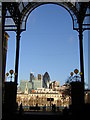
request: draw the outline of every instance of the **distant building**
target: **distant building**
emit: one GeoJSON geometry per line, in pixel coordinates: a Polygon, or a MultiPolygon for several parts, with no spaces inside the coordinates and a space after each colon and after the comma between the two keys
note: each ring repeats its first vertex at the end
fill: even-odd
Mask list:
{"type": "Polygon", "coordinates": [[[48,73],[49,72],[46,72],[43,77],[43,88],[49,88],[50,81],[50,77],[48,73]]]}
{"type": "Polygon", "coordinates": [[[21,80],[20,85],[18,89],[20,91],[23,93],[25,93],[25,87],[26,85],[29,93],[33,90],[37,90],[39,88],[44,88],[49,89],[49,88],[55,91],[59,91],[60,90],[59,83],[58,81],[54,81],[52,82],[50,81],[50,77],[48,73],[49,72],[45,72],[45,74],[44,75],[38,74],[36,78],[33,73],[30,73],[30,81],[26,80],[21,80]]]}
{"type": "Polygon", "coordinates": [[[32,82],[31,82],[27,80],[21,80],[20,85],[18,89],[18,92],[20,92],[25,94],[26,92],[26,86],[28,90],[28,92],[29,94],[32,90],[32,82]]]}
{"type": "Polygon", "coordinates": [[[42,88],[42,80],[41,80],[35,79],[37,80],[32,80],[32,89],[36,90],[38,88],[42,88]]]}
{"type": "Polygon", "coordinates": [[[34,80],[34,76],[33,73],[30,73],[30,79],[31,83],[33,78],[34,80]]]}
{"type": "Polygon", "coordinates": [[[58,84],[61,84],[57,81],[54,81],[50,83],[49,88],[55,90],[60,90],[60,85],[58,84]]]}
{"type": "MultiPolygon", "coordinates": [[[[23,104],[23,106],[28,106],[28,108],[31,106],[36,106],[37,103],[39,107],[40,106],[47,106],[47,109],[49,105],[50,107],[50,104],[55,104],[57,108],[58,107],[60,106],[65,107],[65,106],[69,107],[70,104],[72,104],[71,94],[70,90],[70,86],[67,84],[62,85],[64,86],[60,86],[58,81],[56,81],[50,82],[50,77],[48,73],[46,72],[42,78],[42,75],[40,74],[39,73],[37,77],[33,77],[35,76],[33,74],[32,80],[28,81],[29,80],[21,80],[20,85],[17,92],[17,99],[18,105],[23,104]],[[48,99],[53,99],[53,101],[48,101],[48,99]]],[[[90,103],[90,90],[86,90],[85,93],[85,103],[90,103]]]]}
{"type": "Polygon", "coordinates": [[[55,104],[57,106],[63,106],[63,103],[62,94],[59,93],[54,91],[51,91],[43,89],[44,90],[38,89],[39,90],[35,90],[33,93],[29,94],[24,94],[18,93],[17,96],[17,100],[19,107],[22,102],[23,106],[36,106],[37,103],[38,105],[39,106],[50,106],[50,104],[55,104]],[[46,99],[48,98],[53,98],[53,102],[52,100],[51,103],[49,103],[51,102],[46,99]]]}
{"type": "Polygon", "coordinates": [[[56,94],[57,93],[58,94],[60,92],[56,91],[51,90],[53,89],[43,88],[37,88],[39,89],[35,90],[35,93],[42,93],[46,94],[44,93],[49,94],[47,93],[52,94],[56,94]]]}
{"type": "Polygon", "coordinates": [[[64,86],[60,87],[59,84],[59,83],[60,82],[56,81],[51,82],[50,80],[50,77],[48,73],[47,71],[44,75],[38,74],[36,78],[33,73],[30,73],[30,78],[29,82],[28,80],[21,80],[20,85],[17,92],[17,99],[18,105],[20,105],[22,101],[23,106],[36,106],[37,103],[40,106],[50,106],[50,104],[54,104],[58,107],[59,106],[69,106],[70,102],[70,98],[67,94],[66,98],[64,95],[63,97],[62,90],[62,89],[66,89],[65,88],[64,86]],[[51,102],[47,100],[52,98],[53,102],[52,100],[51,102]]]}
{"type": "Polygon", "coordinates": [[[28,80],[21,80],[20,85],[18,88],[18,92],[25,93],[23,94],[30,93],[32,92],[32,90],[36,90],[38,88],[42,88],[42,75],[40,74],[39,73],[37,77],[36,77],[32,74],[34,73],[30,73],[30,81],[28,80]]]}

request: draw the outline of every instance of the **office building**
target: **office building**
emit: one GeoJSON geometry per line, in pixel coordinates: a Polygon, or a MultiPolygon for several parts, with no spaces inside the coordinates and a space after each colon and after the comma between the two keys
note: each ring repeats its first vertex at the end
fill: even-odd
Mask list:
{"type": "Polygon", "coordinates": [[[50,77],[48,73],[49,72],[45,72],[45,74],[43,76],[43,87],[45,88],[49,88],[50,81],[50,77]]]}

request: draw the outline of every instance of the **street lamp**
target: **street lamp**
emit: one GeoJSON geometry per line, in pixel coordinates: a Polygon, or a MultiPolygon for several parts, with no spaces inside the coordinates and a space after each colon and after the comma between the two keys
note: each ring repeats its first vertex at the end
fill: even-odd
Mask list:
{"type": "Polygon", "coordinates": [[[8,72],[7,71],[6,75],[9,79],[10,77],[10,82],[12,82],[12,78],[16,77],[14,76],[18,74],[14,73],[15,72],[11,69],[8,74],[8,72]],[[9,77],[9,75],[10,75],[10,76],[9,77]]]}
{"type": "Polygon", "coordinates": [[[10,81],[11,83],[12,79],[13,75],[12,77],[13,73],[15,72],[11,69],[9,72],[11,76],[9,77],[11,78],[10,81]]]}
{"type": "Polygon", "coordinates": [[[75,69],[74,72],[76,74],[75,78],[76,76],[76,82],[77,80],[78,75],[77,77],[77,75],[79,71],[78,69],[75,69]]]}
{"type": "Polygon", "coordinates": [[[77,77],[78,78],[82,78],[81,77],[83,73],[81,71],[80,73],[78,69],[75,69],[74,72],[71,72],[70,75],[68,82],[72,82],[72,80],[74,80],[78,81],[77,77]],[[75,78],[76,78],[76,79],[75,80],[75,78]]]}
{"type": "Polygon", "coordinates": [[[74,73],[72,72],[70,74],[72,77],[74,73]]]}
{"type": "Polygon", "coordinates": [[[78,74],[79,70],[77,69],[75,69],[74,72],[76,75],[78,74]]]}

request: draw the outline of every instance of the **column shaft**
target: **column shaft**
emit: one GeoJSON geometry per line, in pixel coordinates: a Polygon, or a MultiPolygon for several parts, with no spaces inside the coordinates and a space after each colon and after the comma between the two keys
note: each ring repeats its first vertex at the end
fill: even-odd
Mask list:
{"type": "Polygon", "coordinates": [[[16,44],[16,55],[15,68],[15,73],[16,73],[15,78],[15,82],[17,85],[18,81],[18,71],[19,59],[19,52],[20,40],[20,28],[17,29],[16,44]]]}
{"type": "Polygon", "coordinates": [[[15,75],[16,73],[15,78],[15,101],[17,97],[17,87],[18,79],[18,75],[19,61],[19,53],[20,39],[20,24],[18,24],[17,30],[16,43],[16,55],[15,68],[15,75]]]}
{"type": "Polygon", "coordinates": [[[82,22],[80,22],[79,25],[79,39],[80,53],[80,72],[82,72],[81,78],[82,88],[83,94],[82,92],[83,98],[83,104],[84,102],[84,66],[83,53],[83,33],[82,26],[82,22]]]}

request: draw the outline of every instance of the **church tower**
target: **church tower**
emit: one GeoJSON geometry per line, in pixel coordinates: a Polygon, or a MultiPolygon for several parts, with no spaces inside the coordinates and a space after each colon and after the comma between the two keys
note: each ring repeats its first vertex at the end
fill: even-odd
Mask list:
{"type": "Polygon", "coordinates": [[[28,90],[27,81],[26,84],[24,94],[28,94],[28,90]]]}

